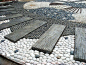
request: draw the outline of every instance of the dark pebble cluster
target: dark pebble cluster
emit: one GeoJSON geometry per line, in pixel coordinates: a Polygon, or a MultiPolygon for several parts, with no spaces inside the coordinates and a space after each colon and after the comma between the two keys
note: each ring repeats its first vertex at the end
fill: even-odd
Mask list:
{"type": "Polygon", "coordinates": [[[16,53],[19,51],[19,50],[18,49],[13,52],[16,53]]]}
{"type": "MultiPolygon", "coordinates": [[[[62,36],[69,35],[74,35],[75,33],[75,27],[82,27],[86,28],[86,24],[79,23],[77,22],[73,22],[65,20],[61,20],[52,18],[45,17],[40,13],[38,13],[39,15],[32,13],[31,12],[31,11],[34,12],[39,10],[35,9],[37,10],[33,9],[35,10],[30,10],[30,12],[26,11],[28,10],[23,9],[23,7],[22,6],[26,3],[19,2],[17,3],[13,3],[12,6],[14,6],[14,7],[19,14],[23,14],[25,16],[30,17],[35,19],[33,19],[35,22],[36,18],[38,20],[46,21],[48,23],[44,25],[33,31],[27,35],[26,34],[25,38],[34,39],[39,39],[42,34],[49,29],[52,24],[57,24],[66,25],[66,28],[63,33],[62,36]]],[[[65,15],[66,18],[69,17],[70,14],[70,17],[74,18],[72,16],[73,13],[62,11],[64,10],[60,10],[53,8],[55,9],[51,8],[47,8],[50,9],[53,11],[53,10],[59,12],[58,14],[61,14],[58,16],[63,15],[65,15]]],[[[10,28],[12,32],[18,30],[18,29],[23,27],[29,24],[29,22],[25,22],[11,27],[10,28]]],[[[48,13],[51,11],[47,10],[47,14],[48,13]]],[[[41,9],[43,10],[43,8],[38,8],[41,9]]]]}
{"type": "Polygon", "coordinates": [[[58,0],[34,0],[37,2],[53,2],[58,0]]]}
{"type": "Polygon", "coordinates": [[[67,5],[78,8],[86,8],[86,4],[84,3],[78,3],[70,2],[66,2],[62,4],[67,5]]]}
{"type": "Polygon", "coordinates": [[[74,20],[74,17],[71,15],[74,13],[70,12],[67,12],[63,10],[52,8],[46,7],[42,7],[44,8],[33,9],[29,10],[29,12],[40,15],[51,18],[59,19],[66,20],[74,20]]]}
{"type": "Polygon", "coordinates": [[[1,43],[5,41],[6,40],[1,40],[1,43]]]}

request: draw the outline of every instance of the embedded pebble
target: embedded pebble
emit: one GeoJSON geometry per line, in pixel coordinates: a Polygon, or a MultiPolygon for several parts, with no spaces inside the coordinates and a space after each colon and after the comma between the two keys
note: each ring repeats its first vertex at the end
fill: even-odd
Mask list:
{"type": "Polygon", "coordinates": [[[70,55],[74,55],[74,51],[70,51],[70,55]]]}
{"type": "Polygon", "coordinates": [[[57,59],[60,59],[61,57],[62,56],[57,56],[57,59]]]}
{"type": "Polygon", "coordinates": [[[52,55],[51,53],[50,57],[54,57],[53,53],[52,55]]]}
{"type": "Polygon", "coordinates": [[[19,52],[18,51],[18,49],[13,52],[15,53],[19,52]]]}
{"type": "Polygon", "coordinates": [[[6,40],[1,40],[1,43],[5,41],[6,40]]]}
{"type": "Polygon", "coordinates": [[[39,55],[35,55],[35,58],[39,58],[40,56],[39,55]]]}
{"type": "Polygon", "coordinates": [[[68,39],[68,37],[65,37],[65,39],[68,39]]]}
{"type": "Polygon", "coordinates": [[[86,64],[83,62],[84,63],[77,61],[76,61],[72,58],[74,57],[72,52],[74,51],[74,35],[65,36],[60,38],[61,39],[56,45],[52,53],[50,54],[45,53],[37,51],[38,50],[33,50],[29,48],[31,48],[33,44],[35,44],[38,39],[33,39],[35,40],[31,39],[24,39],[26,38],[21,39],[16,43],[14,43],[6,39],[4,39],[4,35],[7,34],[9,34],[8,30],[10,31],[9,27],[8,29],[4,30],[6,29],[2,30],[2,32],[0,34],[0,41],[3,40],[5,40],[4,42],[2,41],[2,43],[0,45],[0,54],[1,54],[7,57],[12,58],[14,59],[12,60],[16,59],[14,60],[22,63],[25,63],[25,61],[27,65],[29,64],[29,65],[33,64],[31,65],[41,65],[39,64],[43,65],[47,64],[45,65],[53,65],[58,64],[56,65],[63,63],[70,65],[68,64],[72,65],[73,64],[79,64],[77,65],[82,64],[86,64]],[[66,38],[67,37],[69,38],[66,38]],[[72,41],[69,41],[70,40],[72,41]]]}

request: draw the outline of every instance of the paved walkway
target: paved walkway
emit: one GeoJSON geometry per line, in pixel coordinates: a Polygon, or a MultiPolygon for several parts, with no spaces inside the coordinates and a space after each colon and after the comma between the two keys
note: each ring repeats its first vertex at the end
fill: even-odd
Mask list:
{"type": "MultiPolygon", "coordinates": [[[[14,43],[4,38],[4,36],[11,33],[11,32],[10,28],[7,28],[0,31],[0,54],[3,54],[1,55],[5,56],[10,59],[21,64],[25,64],[28,65],[33,64],[37,64],[41,65],[43,64],[52,65],[59,64],[70,65],[68,64],[73,65],[77,65],[82,64],[80,65],[85,65],[85,63],[83,62],[75,61],[73,58],[73,54],[72,56],[74,49],[74,34],[72,35],[62,36],[59,40],[59,41],[56,45],[52,53],[53,54],[48,55],[50,54],[45,54],[42,52],[40,52],[36,50],[34,51],[35,50],[31,50],[32,45],[36,43],[39,40],[37,39],[31,39],[25,38],[21,39],[16,43],[14,43]],[[71,51],[71,55],[70,53],[71,51]]],[[[73,13],[69,12],[70,9],[69,8],[68,12],[67,14],[71,14],[71,16],[69,15],[70,17],[74,17],[75,15],[75,19],[76,23],[72,22],[72,23],[68,21],[62,21],[61,23],[59,20],[58,23],[63,24],[63,23],[66,25],[69,25],[68,28],[72,26],[72,27],[75,26],[80,27],[78,26],[85,27],[86,27],[85,23],[86,24],[84,17],[85,19],[85,14],[82,14],[85,13],[85,10],[82,10],[82,13],[79,12],[80,10],[77,12],[79,13],[73,13]],[[83,20],[82,17],[79,17],[80,16],[78,15],[83,16],[83,20]],[[78,23],[80,20],[80,24],[78,23]],[[68,22],[66,23],[63,22],[68,22]],[[81,24],[84,23],[83,25],[81,24]]],[[[49,8],[50,9],[52,10],[50,13],[54,10],[55,12],[57,8],[59,8],[61,6],[63,7],[63,9],[61,10],[59,10],[57,11],[59,14],[60,16],[63,12],[67,13],[65,11],[66,9],[64,10],[64,7],[63,5],[57,5],[59,6],[54,7],[52,6],[53,8],[51,8],[53,9],[49,8]],[[55,8],[56,8],[55,10],[54,8],[55,8]],[[62,12],[60,13],[58,12],[62,12]]],[[[25,12],[21,11],[21,9],[18,9],[19,13],[21,13],[25,15],[26,15],[25,12]]],[[[39,8],[41,9],[36,9],[35,11],[39,13],[43,8],[39,8]]],[[[34,19],[36,16],[34,16],[35,14],[34,15],[30,14],[32,15],[29,14],[30,17],[31,15],[34,19]]],[[[37,19],[47,20],[47,19],[45,19],[41,18],[37,16],[39,18],[37,19]]],[[[52,19],[48,19],[48,20],[47,22],[50,22],[51,20],[52,19]]],[[[57,21],[53,20],[55,21],[52,20],[55,23],[57,23],[57,21]]],[[[68,18],[69,21],[72,18],[68,18]]],[[[39,32],[39,28],[36,32],[35,30],[35,34],[38,30],[39,32]]],[[[46,8],[43,9],[46,11],[46,8]]],[[[8,22],[9,21],[5,21],[3,22],[8,22]]],[[[45,28],[44,29],[40,28],[40,29],[44,30],[45,28]]],[[[65,16],[65,14],[63,15],[61,16],[65,16]]],[[[2,22],[1,22],[0,24],[4,23],[2,22]]],[[[46,13],[50,12],[48,11],[49,12],[44,12],[46,13]]],[[[34,35],[38,36],[37,34],[34,35]]],[[[20,4],[19,8],[21,6],[20,4]]],[[[31,11],[35,12],[32,10],[31,10],[31,11]]],[[[46,27],[46,25],[43,26],[46,27]]],[[[15,7],[17,8],[16,5],[15,7]]],[[[86,8],[81,8],[84,9],[86,8]]],[[[73,30],[72,33],[74,32],[73,30]]],[[[63,19],[65,19],[64,17],[63,19]]],[[[67,5],[68,7],[68,4],[67,5]]],[[[30,10],[29,11],[30,13],[30,10]]],[[[40,35],[39,36],[40,38],[40,35]]]]}

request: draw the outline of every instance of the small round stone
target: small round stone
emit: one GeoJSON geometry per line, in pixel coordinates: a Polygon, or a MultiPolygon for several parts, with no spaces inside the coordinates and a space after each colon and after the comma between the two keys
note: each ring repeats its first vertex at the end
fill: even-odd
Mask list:
{"type": "Polygon", "coordinates": [[[70,52],[70,49],[65,50],[68,52],[70,52]]]}
{"type": "Polygon", "coordinates": [[[29,57],[29,60],[32,60],[32,57],[29,57]]]}
{"type": "Polygon", "coordinates": [[[35,57],[35,56],[32,52],[31,55],[30,53],[31,57],[35,57]]]}
{"type": "Polygon", "coordinates": [[[26,63],[25,65],[32,65],[30,63],[26,63]]]}
{"type": "Polygon", "coordinates": [[[35,57],[35,58],[39,58],[40,56],[36,54],[35,57]]]}
{"type": "Polygon", "coordinates": [[[62,63],[60,64],[58,65],[66,65],[62,63]]]}
{"type": "Polygon", "coordinates": [[[45,54],[45,56],[49,56],[49,54],[45,54]]]}
{"type": "Polygon", "coordinates": [[[57,56],[57,59],[60,59],[61,57],[62,56],[57,56]]]}
{"type": "Polygon", "coordinates": [[[39,58],[35,59],[39,62],[40,59],[39,58]]]}
{"type": "Polygon", "coordinates": [[[51,53],[50,57],[54,57],[53,53],[52,55],[51,53]]]}
{"type": "Polygon", "coordinates": [[[61,57],[62,60],[65,60],[67,58],[65,57],[61,57]]]}
{"type": "Polygon", "coordinates": [[[6,40],[1,40],[1,43],[5,41],[6,40]]]}
{"type": "Polygon", "coordinates": [[[75,56],[71,55],[70,56],[70,60],[73,60],[73,57],[75,56]]]}
{"type": "Polygon", "coordinates": [[[65,57],[69,57],[69,54],[64,54],[65,57]]]}
{"type": "Polygon", "coordinates": [[[48,61],[49,63],[53,61],[49,59],[47,59],[47,63],[48,61]]]}
{"type": "Polygon", "coordinates": [[[74,51],[70,51],[70,55],[74,55],[74,51]]]}
{"type": "Polygon", "coordinates": [[[65,40],[69,39],[67,38],[69,37],[65,37],[65,40]]]}
{"type": "Polygon", "coordinates": [[[13,52],[16,53],[19,51],[19,50],[18,49],[13,52]]]}

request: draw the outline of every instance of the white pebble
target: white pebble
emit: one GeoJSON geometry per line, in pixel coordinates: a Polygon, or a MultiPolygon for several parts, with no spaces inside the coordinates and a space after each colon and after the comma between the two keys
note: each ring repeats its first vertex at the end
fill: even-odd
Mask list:
{"type": "Polygon", "coordinates": [[[65,57],[69,57],[69,54],[64,54],[65,57]]]}
{"type": "Polygon", "coordinates": [[[65,60],[67,58],[65,57],[61,57],[62,60],[65,60]]]}
{"type": "Polygon", "coordinates": [[[68,52],[70,52],[70,49],[65,50],[68,52]]]}
{"type": "Polygon", "coordinates": [[[36,59],[37,58],[33,58],[34,62],[36,59]]]}
{"type": "Polygon", "coordinates": [[[52,54],[49,56],[53,58],[55,56],[52,54]]]}
{"type": "Polygon", "coordinates": [[[30,60],[32,60],[32,57],[27,58],[30,60]]]}
{"type": "Polygon", "coordinates": [[[48,61],[49,63],[53,61],[49,59],[47,59],[47,63],[48,61]]]}
{"type": "Polygon", "coordinates": [[[30,63],[26,63],[25,65],[32,65],[30,63]]]}
{"type": "Polygon", "coordinates": [[[30,53],[31,57],[35,57],[35,56],[32,52],[31,55],[30,53]]]}
{"type": "Polygon", "coordinates": [[[46,56],[43,56],[43,59],[46,59],[46,56]]]}
{"type": "Polygon", "coordinates": [[[75,56],[71,55],[70,56],[70,60],[73,60],[73,57],[75,56]]]}

